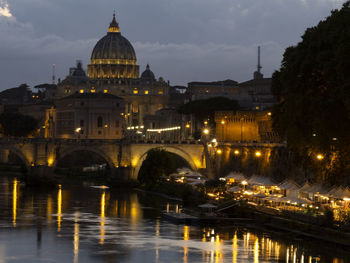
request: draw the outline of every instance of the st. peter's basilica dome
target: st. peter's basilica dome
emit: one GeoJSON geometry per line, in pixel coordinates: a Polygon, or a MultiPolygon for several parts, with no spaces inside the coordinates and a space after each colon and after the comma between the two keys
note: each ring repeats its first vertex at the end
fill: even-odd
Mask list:
{"type": "Polygon", "coordinates": [[[97,79],[124,78],[130,79],[138,78],[139,72],[139,67],[136,63],[137,61],[134,49],[130,42],[124,37],[121,34],[119,30],[119,26],[115,18],[115,14],[113,14],[113,19],[109,27],[108,33],[98,41],[93,50],[91,57],[91,63],[88,67],[88,75],[90,78],[97,79]]]}

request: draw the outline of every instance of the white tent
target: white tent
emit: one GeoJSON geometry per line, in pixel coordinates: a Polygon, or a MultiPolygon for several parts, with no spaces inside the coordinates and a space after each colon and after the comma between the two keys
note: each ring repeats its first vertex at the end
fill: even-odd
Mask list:
{"type": "Polygon", "coordinates": [[[226,180],[233,179],[236,181],[242,181],[246,180],[246,178],[242,173],[234,172],[230,172],[225,178],[226,180]]]}
{"type": "Polygon", "coordinates": [[[269,186],[276,185],[276,183],[272,182],[270,178],[256,175],[253,175],[252,177],[248,179],[248,183],[251,184],[256,185],[260,185],[269,186]]]}
{"type": "Polygon", "coordinates": [[[234,186],[230,188],[226,191],[233,193],[241,192],[242,190],[243,189],[238,186],[234,186]]]}
{"type": "Polygon", "coordinates": [[[296,190],[300,189],[300,186],[292,180],[288,179],[286,179],[286,180],[282,182],[279,186],[279,188],[286,190],[296,190]]]}
{"type": "Polygon", "coordinates": [[[288,197],[284,197],[280,199],[282,203],[283,202],[297,203],[304,204],[308,204],[313,202],[311,201],[306,199],[302,199],[295,196],[290,196],[288,197]]]}

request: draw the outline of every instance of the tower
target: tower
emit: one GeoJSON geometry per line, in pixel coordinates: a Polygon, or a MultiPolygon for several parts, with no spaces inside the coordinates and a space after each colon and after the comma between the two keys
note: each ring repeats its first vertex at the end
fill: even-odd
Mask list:
{"type": "Polygon", "coordinates": [[[258,46],[258,58],[257,71],[254,72],[254,79],[261,79],[263,78],[263,74],[261,72],[262,67],[260,61],[260,46],[258,46]]]}
{"type": "Polygon", "coordinates": [[[55,66],[57,65],[53,64],[52,67],[52,84],[55,84],[56,80],[55,73],[55,66]]]}

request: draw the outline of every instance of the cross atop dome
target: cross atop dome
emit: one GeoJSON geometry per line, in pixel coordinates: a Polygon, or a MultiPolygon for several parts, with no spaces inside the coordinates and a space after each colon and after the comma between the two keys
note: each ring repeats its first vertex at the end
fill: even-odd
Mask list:
{"type": "Polygon", "coordinates": [[[115,12],[114,10],[112,22],[110,24],[108,32],[112,32],[116,33],[119,32],[119,25],[116,20],[115,16],[115,12]]]}

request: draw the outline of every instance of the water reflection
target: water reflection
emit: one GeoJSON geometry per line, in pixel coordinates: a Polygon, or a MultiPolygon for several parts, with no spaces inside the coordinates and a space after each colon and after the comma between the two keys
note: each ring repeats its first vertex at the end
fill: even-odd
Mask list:
{"type": "Polygon", "coordinates": [[[62,208],[62,192],[61,185],[59,185],[59,188],[57,196],[57,231],[60,232],[61,228],[61,224],[62,208]]]}
{"type": "Polygon", "coordinates": [[[12,209],[13,219],[12,223],[13,221],[13,226],[16,227],[16,223],[17,209],[17,185],[18,183],[16,177],[13,182],[13,197],[12,195],[13,202],[12,209]]]}
{"type": "MultiPolygon", "coordinates": [[[[141,193],[83,188],[78,191],[67,186],[59,186],[57,190],[40,193],[21,188],[18,180],[12,178],[7,184],[5,179],[0,179],[0,210],[0,231],[9,235],[0,235],[0,244],[6,247],[6,253],[14,257],[22,251],[28,251],[24,255],[32,257],[31,263],[39,261],[40,253],[36,253],[29,245],[34,235],[32,230],[36,230],[38,244],[37,249],[51,261],[76,262],[114,261],[123,262],[225,262],[241,263],[250,262],[269,262],[306,263],[323,262],[344,263],[348,256],[338,256],[335,251],[325,252],[316,245],[312,246],[307,242],[294,242],[271,236],[259,231],[253,231],[238,227],[231,226],[223,227],[203,227],[184,225],[176,225],[161,219],[159,210],[146,210],[159,201],[159,208],[171,209],[169,203],[153,199],[141,193]],[[54,216],[57,216],[57,232],[52,226],[54,216]],[[11,233],[5,225],[15,227],[11,233]],[[57,209],[54,207],[57,195],[57,209]],[[18,244],[18,240],[23,240],[23,244],[18,244]],[[63,258],[66,254],[71,258],[63,258]]],[[[4,261],[4,256],[0,254],[0,262],[4,261]]],[[[182,207],[173,203],[175,209],[182,207]]]]}
{"type": "Polygon", "coordinates": [[[73,243],[74,263],[76,263],[78,262],[79,248],[79,212],[77,212],[75,213],[74,226],[74,236],[73,243]]]}
{"type": "Polygon", "coordinates": [[[237,242],[237,232],[235,232],[233,239],[232,255],[233,259],[232,261],[233,263],[237,263],[237,252],[238,254],[237,244],[238,240],[237,242]]]}
{"type": "Polygon", "coordinates": [[[105,192],[103,192],[101,196],[101,211],[100,220],[101,218],[100,225],[100,244],[102,245],[104,244],[105,230],[105,192]]]}

